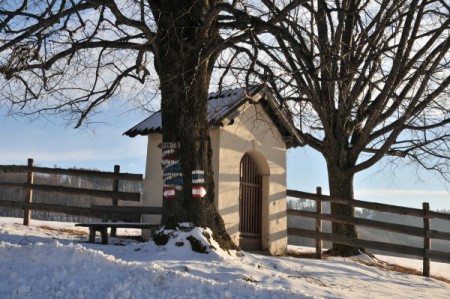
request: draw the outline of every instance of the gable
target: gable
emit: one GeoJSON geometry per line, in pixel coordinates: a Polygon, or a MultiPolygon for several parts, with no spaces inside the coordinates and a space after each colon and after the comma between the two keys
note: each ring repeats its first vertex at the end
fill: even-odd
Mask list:
{"type": "Polygon", "coordinates": [[[286,147],[286,144],[284,136],[285,135],[281,128],[274,123],[271,116],[262,104],[263,103],[250,103],[248,102],[240,107],[238,116],[237,114],[230,125],[224,126],[221,130],[221,136],[223,139],[221,142],[221,146],[225,145],[224,140],[227,139],[227,148],[239,148],[238,143],[243,142],[246,144],[249,142],[255,142],[267,148],[282,148],[286,147]]]}

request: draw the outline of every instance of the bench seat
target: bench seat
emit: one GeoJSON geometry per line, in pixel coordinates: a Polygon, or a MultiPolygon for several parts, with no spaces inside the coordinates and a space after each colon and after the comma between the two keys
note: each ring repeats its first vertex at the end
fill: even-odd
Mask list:
{"type": "Polygon", "coordinates": [[[108,244],[108,238],[107,229],[108,227],[113,228],[131,228],[144,229],[155,228],[159,226],[158,224],[144,223],[117,222],[94,222],[90,223],[81,223],[75,224],[75,226],[84,227],[89,227],[89,243],[95,243],[95,236],[97,231],[101,233],[102,244],[108,244]]]}

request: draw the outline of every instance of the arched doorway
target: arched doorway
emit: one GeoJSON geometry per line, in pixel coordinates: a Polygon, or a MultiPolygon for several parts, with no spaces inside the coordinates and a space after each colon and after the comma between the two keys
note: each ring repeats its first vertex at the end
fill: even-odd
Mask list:
{"type": "Polygon", "coordinates": [[[246,153],[241,160],[240,165],[240,181],[239,204],[239,210],[240,220],[239,224],[240,238],[240,247],[244,250],[261,250],[262,220],[262,176],[254,160],[246,153]]]}

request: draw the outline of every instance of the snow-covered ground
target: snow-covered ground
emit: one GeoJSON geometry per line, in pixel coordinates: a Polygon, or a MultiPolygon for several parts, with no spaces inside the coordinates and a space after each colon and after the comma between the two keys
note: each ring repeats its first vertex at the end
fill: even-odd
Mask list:
{"type": "MultiPolygon", "coordinates": [[[[73,224],[52,222],[32,221],[29,227],[22,226],[20,218],[0,218],[0,298],[209,298],[371,298],[450,298],[450,284],[435,279],[383,270],[377,267],[366,265],[378,262],[364,255],[353,258],[330,258],[322,260],[302,259],[291,257],[274,257],[244,252],[237,255],[211,250],[209,254],[192,253],[183,233],[163,247],[158,247],[151,242],[139,243],[129,239],[111,238],[110,245],[91,244],[85,243],[87,236],[52,230],[43,227],[75,229],[86,232],[83,228],[75,228],[73,224]],[[178,247],[173,244],[184,240],[184,246],[178,247]]],[[[450,279],[450,264],[433,263],[431,267],[432,273],[450,279]]],[[[378,256],[378,258],[400,263],[406,266],[421,268],[421,261],[378,256]]],[[[137,234],[132,230],[119,230],[120,234],[137,234]]],[[[199,239],[203,235],[198,231],[192,231],[199,239]]],[[[294,250],[304,250],[299,248],[290,248],[294,250]]]]}

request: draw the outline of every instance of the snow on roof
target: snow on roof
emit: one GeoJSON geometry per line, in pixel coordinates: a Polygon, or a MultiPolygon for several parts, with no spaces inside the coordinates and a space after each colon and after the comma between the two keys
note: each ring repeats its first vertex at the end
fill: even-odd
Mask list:
{"type": "Polygon", "coordinates": [[[208,119],[210,123],[215,123],[220,122],[225,116],[231,112],[236,110],[240,106],[247,100],[249,99],[249,94],[251,95],[257,91],[257,87],[251,87],[247,95],[244,88],[237,88],[220,92],[216,92],[208,94],[208,119]]]}
{"type": "MultiPolygon", "coordinates": [[[[242,105],[247,100],[251,97],[247,94],[251,94],[257,92],[257,86],[249,88],[248,93],[245,92],[245,88],[238,88],[210,93],[208,96],[208,121],[212,124],[219,124],[221,120],[242,105]]],[[[139,135],[147,135],[150,133],[161,131],[161,126],[162,120],[161,115],[161,111],[158,111],[123,134],[132,137],[139,135]]]]}
{"type": "MultiPolygon", "coordinates": [[[[244,88],[238,88],[214,92],[208,95],[208,120],[211,125],[222,125],[222,121],[227,118],[233,118],[243,104],[248,101],[257,102],[264,97],[269,105],[263,105],[268,112],[272,117],[275,124],[293,140],[292,145],[297,146],[303,143],[286,110],[279,107],[279,103],[274,103],[275,99],[272,95],[267,95],[268,91],[260,86],[253,86],[248,89],[244,88]]],[[[127,131],[123,134],[132,137],[139,135],[147,135],[151,133],[160,132],[162,121],[160,110],[127,131]]]]}

